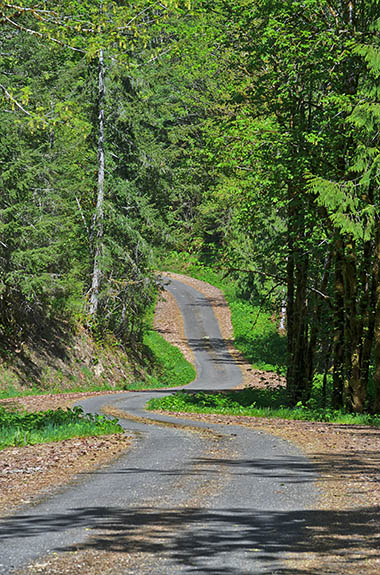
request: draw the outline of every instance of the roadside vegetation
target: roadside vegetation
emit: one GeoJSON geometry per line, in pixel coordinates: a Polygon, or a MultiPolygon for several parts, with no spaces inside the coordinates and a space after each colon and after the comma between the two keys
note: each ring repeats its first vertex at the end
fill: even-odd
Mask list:
{"type": "Polygon", "coordinates": [[[184,357],[180,350],[166,341],[163,337],[153,330],[145,334],[144,338],[144,342],[151,355],[154,368],[153,374],[148,377],[147,381],[139,382],[128,385],[127,389],[139,389],[169,387],[186,385],[195,379],[196,373],[194,368],[184,357]]]}
{"type": "Polygon", "coordinates": [[[217,414],[236,416],[246,416],[264,418],[277,418],[295,420],[333,422],[335,423],[380,426],[380,416],[364,414],[346,413],[340,410],[335,410],[331,408],[322,408],[316,400],[307,406],[300,404],[293,408],[287,407],[286,389],[278,387],[267,389],[249,389],[227,392],[210,393],[200,392],[196,393],[186,392],[178,392],[172,395],[161,398],[155,398],[150,400],[147,405],[147,409],[154,410],[161,410],[173,412],[217,414]]]}
{"type": "Polygon", "coordinates": [[[20,446],[61,441],[76,437],[84,437],[106,435],[124,432],[122,427],[118,423],[118,419],[100,415],[84,413],[81,407],[75,407],[71,409],[61,409],[33,412],[7,410],[6,408],[0,406],[0,449],[10,446],[20,446]]]}
{"type": "Polygon", "coordinates": [[[182,273],[206,282],[220,289],[223,293],[229,306],[234,333],[234,344],[254,368],[286,375],[286,337],[280,335],[278,331],[278,320],[270,303],[258,297],[254,299],[249,298],[237,281],[233,277],[229,276],[216,265],[214,269],[204,263],[197,257],[185,252],[179,253],[173,252],[162,259],[161,265],[163,269],[177,273],[182,273]]]}
{"type": "MultiPolygon", "coordinates": [[[[147,405],[147,409],[202,413],[217,413],[229,415],[244,415],[249,416],[314,421],[323,421],[349,424],[380,425],[379,415],[351,413],[345,410],[335,408],[333,404],[333,379],[330,373],[315,373],[313,379],[313,383],[309,398],[305,401],[299,401],[295,406],[291,406],[286,388],[279,386],[262,389],[248,389],[241,391],[214,393],[181,393],[152,400],[147,405]]],[[[223,292],[231,312],[235,346],[251,364],[253,368],[285,375],[287,354],[286,345],[287,337],[279,334],[279,318],[273,311],[270,301],[256,301],[247,297],[238,281],[221,270],[213,269],[191,254],[173,252],[162,260],[162,265],[166,270],[178,273],[183,273],[216,286],[223,292]]],[[[372,398],[373,389],[370,388],[368,397],[372,398]]]]}

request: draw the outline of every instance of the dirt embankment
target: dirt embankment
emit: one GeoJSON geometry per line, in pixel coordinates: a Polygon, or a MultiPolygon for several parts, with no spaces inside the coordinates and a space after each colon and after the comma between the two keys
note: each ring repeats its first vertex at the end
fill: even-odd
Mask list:
{"type": "Polygon", "coordinates": [[[1,349],[0,360],[0,391],[12,389],[16,392],[30,391],[34,388],[47,391],[56,389],[67,392],[80,388],[89,390],[103,386],[107,388],[119,388],[137,378],[144,379],[144,374],[140,366],[140,358],[133,355],[132,351],[127,354],[113,339],[103,342],[100,346],[87,330],[79,326],[74,333],[71,329],[57,328],[41,336],[12,345],[8,343],[8,349],[1,349]]]}

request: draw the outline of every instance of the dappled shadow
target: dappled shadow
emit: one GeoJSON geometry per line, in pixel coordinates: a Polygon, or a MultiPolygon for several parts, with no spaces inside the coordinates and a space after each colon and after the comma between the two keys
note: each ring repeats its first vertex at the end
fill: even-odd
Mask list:
{"type": "Polygon", "coordinates": [[[193,303],[187,303],[186,306],[189,307],[213,307],[228,308],[228,304],[224,301],[218,298],[206,297],[205,295],[204,297],[195,299],[193,303]]]}
{"type": "Polygon", "coordinates": [[[360,574],[360,567],[366,560],[366,551],[378,556],[375,523],[378,517],[378,509],[371,507],[359,510],[329,511],[277,511],[243,508],[221,509],[208,509],[196,507],[159,509],[148,507],[133,507],[126,509],[111,507],[94,506],[69,509],[66,513],[45,515],[32,514],[5,519],[0,526],[0,538],[5,544],[15,538],[22,539],[53,533],[61,533],[70,528],[80,528],[93,531],[91,537],[81,545],[63,546],[55,551],[70,552],[79,548],[99,551],[104,550],[115,553],[141,553],[154,554],[157,568],[162,560],[187,568],[187,572],[204,573],[211,575],[244,575],[267,572],[280,574],[307,575],[314,573],[304,566],[301,557],[312,549],[315,554],[323,556],[333,552],[341,557],[341,567],[344,574],[344,562],[355,563],[360,574]],[[286,553],[297,554],[300,567],[289,569],[280,566],[279,561],[286,553]]]}
{"type": "Polygon", "coordinates": [[[187,340],[191,348],[195,352],[204,352],[209,354],[209,360],[216,364],[245,364],[245,361],[241,358],[233,358],[228,350],[227,345],[234,342],[232,340],[228,340],[221,338],[210,338],[207,337],[203,338],[190,338],[187,340]]]}
{"type": "Polygon", "coordinates": [[[210,474],[210,468],[221,465],[229,467],[229,472],[233,475],[255,476],[276,478],[286,483],[299,483],[312,482],[317,479],[316,470],[319,474],[318,479],[320,483],[335,480],[335,476],[331,475],[332,469],[341,476],[354,477],[355,483],[366,482],[380,482],[379,457],[372,452],[362,452],[358,455],[347,457],[347,453],[329,453],[321,452],[314,455],[313,465],[302,457],[274,456],[269,458],[253,459],[217,459],[201,458],[195,463],[200,467],[204,466],[210,474]]]}
{"type": "Polygon", "coordinates": [[[347,453],[327,453],[321,452],[314,454],[314,460],[319,472],[322,472],[322,481],[329,481],[331,477],[330,473],[332,469],[342,477],[347,476],[352,483],[353,477],[356,484],[365,483],[367,484],[371,482],[376,483],[380,482],[380,456],[372,451],[367,451],[361,450],[358,454],[352,453],[348,455],[347,453]]]}
{"type": "Polygon", "coordinates": [[[222,468],[227,469],[230,476],[235,476],[247,478],[252,477],[263,479],[268,478],[275,480],[282,485],[289,484],[300,484],[313,483],[317,478],[320,483],[326,483],[336,480],[337,473],[342,477],[348,476],[351,481],[353,477],[356,484],[372,482],[376,483],[380,480],[379,469],[379,458],[374,456],[373,452],[369,453],[370,459],[365,451],[357,456],[347,457],[347,453],[337,453],[331,454],[323,452],[315,454],[312,463],[301,456],[290,456],[278,455],[274,452],[270,457],[249,459],[239,458],[210,458],[204,457],[191,459],[191,466],[180,466],[169,469],[150,468],[144,465],[136,467],[120,466],[116,468],[104,469],[96,473],[104,475],[127,475],[158,474],[162,476],[173,477],[193,476],[198,477],[210,477],[220,474],[222,468]],[[334,475],[330,474],[333,468],[334,475]]]}
{"type": "Polygon", "coordinates": [[[267,458],[244,459],[238,458],[210,458],[204,457],[191,459],[191,465],[179,466],[175,468],[150,468],[144,465],[136,467],[122,466],[100,470],[96,473],[103,475],[131,475],[156,474],[167,477],[180,477],[189,476],[210,478],[221,473],[221,469],[227,469],[230,477],[258,477],[262,479],[277,479],[282,484],[302,484],[314,482],[317,478],[316,467],[301,456],[274,456],[267,458]]]}
{"type": "Polygon", "coordinates": [[[284,338],[276,334],[271,334],[271,337],[258,337],[250,339],[240,337],[235,340],[231,339],[215,338],[190,338],[187,340],[191,348],[196,352],[216,352],[220,357],[211,360],[218,363],[232,363],[244,365],[248,362],[254,365],[267,364],[272,366],[276,365],[280,368],[284,369],[286,364],[286,352],[284,338]],[[228,350],[228,345],[232,345],[240,350],[243,355],[239,357],[232,358],[228,350]]]}
{"type": "Polygon", "coordinates": [[[283,370],[286,368],[286,360],[287,356],[286,349],[286,338],[275,332],[265,335],[260,335],[256,333],[254,328],[252,328],[252,333],[238,336],[235,341],[236,347],[241,351],[248,362],[255,365],[266,364],[273,366],[283,370]]]}

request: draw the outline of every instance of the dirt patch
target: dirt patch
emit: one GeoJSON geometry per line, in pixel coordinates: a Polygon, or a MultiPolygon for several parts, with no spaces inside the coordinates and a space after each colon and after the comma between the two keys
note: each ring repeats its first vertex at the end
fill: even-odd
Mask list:
{"type": "Polygon", "coordinates": [[[81,438],[76,438],[56,443],[52,443],[29,446],[8,448],[0,451],[0,514],[8,514],[18,506],[37,502],[42,498],[53,493],[55,489],[67,484],[75,479],[78,474],[93,471],[100,466],[108,463],[123,453],[131,444],[131,438],[123,434],[116,434],[109,436],[81,438]]]}

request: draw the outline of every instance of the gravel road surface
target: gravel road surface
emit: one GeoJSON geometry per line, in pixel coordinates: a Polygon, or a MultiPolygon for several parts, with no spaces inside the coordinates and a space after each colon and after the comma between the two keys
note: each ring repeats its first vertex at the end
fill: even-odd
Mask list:
{"type": "MultiPolygon", "coordinates": [[[[114,572],[135,575],[175,575],[180,574],[235,575],[289,573],[283,561],[286,554],[302,548],[307,535],[306,512],[318,495],[313,483],[316,477],[314,468],[291,443],[262,432],[235,426],[207,425],[143,411],[146,400],[169,391],[154,392],[132,392],[103,397],[99,396],[80,402],[86,411],[100,411],[105,405],[126,413],[121,423],[135,437],[133,448],[114,463],[92,474],[78,477],[76,483],[32,507],[24,507],[18,514],[0,520],[0,573],[28,573],[28,565],[36,560],[43,561],[54,553],[67,553],[76,549],[101,550],[129,557],[128,568],[118,572],[116,559],[114,572]]],[[[241,373],[224,345],[211,305],[198,291],[173,279],[167,288],[175,297],[184,317],[185,332],[194,353],[198,377],[187,389],[229,389],[241,384],[241,373]]]]}

